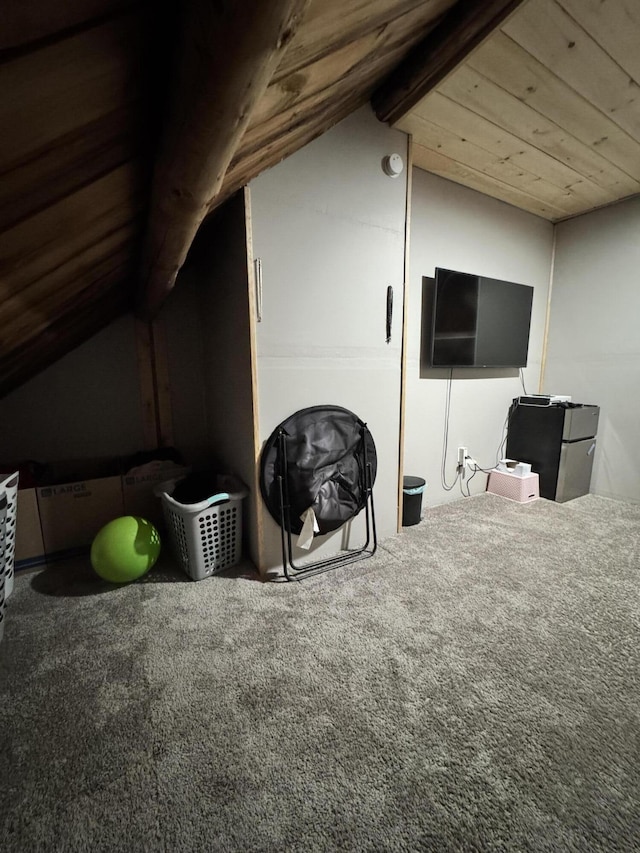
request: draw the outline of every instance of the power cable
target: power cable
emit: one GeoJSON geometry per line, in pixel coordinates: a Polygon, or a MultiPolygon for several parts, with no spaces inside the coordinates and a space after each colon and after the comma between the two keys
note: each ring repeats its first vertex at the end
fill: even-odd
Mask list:
{"type": "Polygon", "coordinates": [[[460,478],[460,473],[458,469],[456,477],[452,484],[448,484],[446,480],[446,460],[448,448],[448,440],[451,400],[453,367],[451,368],[449,374],[447,386],[447,393],[445,405],[444,427],[443,440],[443,449],[441,467],[441,486],[446,491],[450,491],[453,489],[460,478]]]}
{"type": "Polygon", "coordinates": [[[524,393],[525,396],[527,396],[527,393],[525,385],[524,376],[522,368],[520,368],[519,371],[522,386],[524,393]]]}

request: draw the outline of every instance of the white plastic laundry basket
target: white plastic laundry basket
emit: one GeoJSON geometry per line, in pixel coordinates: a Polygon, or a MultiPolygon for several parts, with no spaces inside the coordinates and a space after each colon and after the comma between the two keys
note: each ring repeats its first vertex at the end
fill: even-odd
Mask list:
{"type": "Polygon", "coordinates": [[[5,577],[4,566],[6,515],[7,501],[5,493],[0,493],[0,642],[2,641],[4,633],[5,615],[5,577]]]}
{"type": "Polygon", "coordinates": [[[174,553],[185,573],[194,580],[200,580],[231,567],[240,561],[242,550],[242,501],[248,494],[246,487],[234,477],[224,476],[217,479],[220,492],[197,504],[183,504],[173,499],[172,494],[179,480],[174,480],[164,484],[158,491],[161,497],[164,515],[174,553]]]}
{"type": "Polygon", "coordinates": [[[6,495],[6,516],[4,530],[1,531],[3,556],[0,563],[0,572],[4,577],[4,593],[5,603],[13,591],[14,583],[14,567],[16,536],[17,508],[17,498],[19,474],[15,472],[0,482],[0,496],[6,495]]]}

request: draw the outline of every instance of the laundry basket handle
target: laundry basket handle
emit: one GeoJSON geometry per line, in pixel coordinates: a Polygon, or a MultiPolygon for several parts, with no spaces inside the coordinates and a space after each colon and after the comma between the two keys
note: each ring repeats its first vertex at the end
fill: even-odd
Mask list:
{"type": "Polygon", "coordinates": [[[165,492],[162,495],[163,499],[170,505],[183,512],[186,511],[195,513],[200,512],[216,504],[229,501],[231,497],[229,493],[219,493],[198,503],[192,504],[184,504],[177,501],[165,492]]]}
{"type": "Polygon", "coordinates": [[[177,484],[183,477],[166,481],[158,485],[154,491],[155,495],[159,497],[179,512],[198,513],[214,505],[230,501],[238,501],[244,499],[249,493],[245,484],[233,475],[223,475],[218,478],[218,487],[224,490],[197,503],[189,504],[180,503],[173,498],[171,494],[177,484]]]}

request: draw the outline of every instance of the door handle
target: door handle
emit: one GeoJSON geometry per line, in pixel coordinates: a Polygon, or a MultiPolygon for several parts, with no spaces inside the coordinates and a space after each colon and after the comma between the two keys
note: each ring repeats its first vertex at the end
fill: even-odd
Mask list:
{"type": "Polygon", "coordinates": [[[256,320],[259,324],[262,320],[262,263],[261,258],[255,258],[254,261],[255,283],[256,309],[256,320]]]}
{"type": "Polygon", "coordinates": [[[386,343],[389,344],[391,340],[392,317],[393,313],[393,287],[389,285],[387,289],[386,308],[386,343]]]}

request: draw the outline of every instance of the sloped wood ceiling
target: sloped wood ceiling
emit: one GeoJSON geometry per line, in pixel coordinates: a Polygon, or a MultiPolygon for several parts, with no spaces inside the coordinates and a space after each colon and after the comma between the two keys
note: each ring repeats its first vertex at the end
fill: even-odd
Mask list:
{"type": "Polygon", "coordinates": [[[640,2],[636,0],[528,0],[449,76],[395,124],[413,135],[415,165],[556,222],[640,192],[640,2]]]}
{"type": "MultiPolygon", "coordinates": [[[[264,70],[277,57],[264,89],[255,91],[249,103],[245,85],[245,104],[230,102],[217,123],[215,116],[203,114],[198,102],[190,103],[191,87],[187,79],[169,112],[171,124],[188,125],[196,138],[218,134],[225,138],[227,130],[243,127],[229,162],[225,159],[191,146],[172,156],[172,162],[185,161],[177,171],[212,175],[209,187],[194,180],[191,186],[163,177],[154,184],[154,211],[165,211],[165,219],[173,222],[172,234],[179,218],[182,224],[182,242],[169,246],[164,222],[151,223],[146,246],[142,309],[153,315],[172,286],[198,224],[208,212],[259,173],[295,151],[367,102],[378,85],[456,4],[455,0],[352,0],[276,0],[284,23],[279,32],[274,15],[258,27],[259,10],[264,0],[250,0],[249,16],[239,3],[237,12],[199,21],[198,28],[218,29],[217,43],[224,45],[225,64],[232,78],[245,75],[248,53],[258,60],[250,79],[264,77],[264,70]],[[193,216],[185,209],[187,200],[193,216]]],[[[201,60],[201,66],[209,65],[214,80],[218,78],[218,47],[201,60]]],[[[186,57],[192,50],[198,32],[187,36],[181,53],[186,57]]],[[[470,0],[474,7],[486,0],[470,0]]]]}
{"type": "Polygon", "coordinates": [[[139,248],[144,230],[150,178],[166,79],[169,21],[152,2],[124,2],[120,0],[61,0],[52,4],[36,0],[3,0],[0,9],[0,389],[4,393],[90,336],[131,305],[139,248]]]}
{"type": "MultiPolygon", "coordinates": [[[[215,69],[215,54],[226,56],[221,92],[247,70],[251,41],[241,36],[230,40],[229,28],[248,5],[253,10],[252,27],[258,31],[274,5],[287,15],[287,3],[244,3],[240,0],[185,0],[174,4],[128,0],[5,0],[0,5],[0,355],[0,394],[4,394],[134,305],[154,311],[171,284],[177,267],[164,270],[165,284],[150,298],[145,279],[149,274],[148,252],[142,263],[142,244],[154,246],[149,230],[152,174],[168,130],[176,130],[169,85],[180,73],[180,38],[185,10],[201,5],[212,28],[194,49],[208,54],[215,69]]],[[[270,51],[261,43],[253,70],[264,79],[263,90],[250,104],[250,113],[232,118],[229,109],[216,134],[237,133],[218,186],[197,215],[201,217],[262,171],[309,142],[363,104],[383,79],[436,24],[456,0],[303,0],[290,6],[295,12],[293,24],[279,34],[270,51]],[[268,62],[272,64],[268,81],[263,72],[268,62]]],[[[183,111],[180,135],[198,140],[189,157],[208,147],[224,148],[217,136],[210,145],[192,129],[202,105],[193,97],[191,113],[183,111]]],[[[182,199],[185,208],[194,204],[190,192],[170,185],[153,191],[157,205],[182,199]]]]}
{"type": "Polygon", "coordinates": [[[0,395],[5,393],[133,306],[151,316],[169,291],[201,219],[251,179],[309,142],[371,99],[379,116],[416,134],[419,165],[554,219],[640,190],[637,41],[638,7],[634,0],[524,0],[502,0],[177,0],[161,3],[142,0],[5,0],[0,7],[0,395]],[[499,34],[459,63],[499,25],[499,34]]]}

